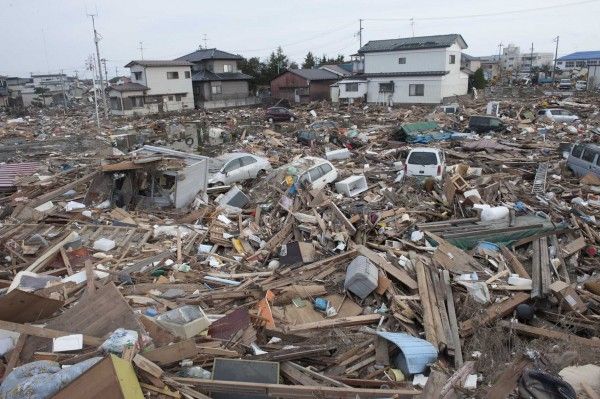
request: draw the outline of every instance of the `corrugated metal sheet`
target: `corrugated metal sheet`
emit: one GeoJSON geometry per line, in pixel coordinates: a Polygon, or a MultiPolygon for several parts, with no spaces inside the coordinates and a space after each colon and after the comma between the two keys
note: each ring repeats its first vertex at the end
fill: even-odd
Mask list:
{"type": "Polygon", "coordinates": [[[416,374],[424,372],[429,364],[433,363],[437,360],[438,352],[434,345],[427,341],[404,333],[382,332],[378,332],[377,334],[396,345],[400,349],[401,353],[396,357],[396,366],[401,369],[404,374],[416,374]]]}
{"type": "Polygon", "coordinates": [[[41,165],[37,162],[26,162],[22,163],[18,163],[6,164],[0,165],[0,191],[9,191],[15,187],[15,182],[17,177],[24,176],[29,176],[36,172],[41,165]]]}

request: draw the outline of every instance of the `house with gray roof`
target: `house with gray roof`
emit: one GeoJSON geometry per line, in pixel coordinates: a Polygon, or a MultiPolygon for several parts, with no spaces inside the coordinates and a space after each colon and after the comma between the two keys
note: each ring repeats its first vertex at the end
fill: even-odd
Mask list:
{"type": "Polygon", "coordinates": [[[348,71],[335,65],[324,65],[318,68],[302,69],[289,69],[274,78],[270,83],[272,97],[278,99],[284,99],[290,102],[301,103],[330,99],[330,85],[342,78],[351,74],[348,71]]]}
{"type": "Polygon", "coordinates": [[[221,108],[241,106],[256,104],[259,99],[250,95],[249,84],[253,77],[243,73],[239,70],[239,62],[243,60],[242,56],[226,52],[213,47],[212,49],[200,49],[176,59],[192,63],[192,79],[194,98],[196,108],[221,108]]]}
{"type": "Polygon", "coordinates": [[[461,51],[467,48],[467,44],[460,34],[439,35],[370,41],[360,48],[354,57],[353,75],[338,82],[331,89],[333,98],[338,98],[342,102],[352,102],[357,100],[390,105],[404,103],[441,103],[444,98],[467,94],[468,86],[468,75],[461,70],[461,51]]]}

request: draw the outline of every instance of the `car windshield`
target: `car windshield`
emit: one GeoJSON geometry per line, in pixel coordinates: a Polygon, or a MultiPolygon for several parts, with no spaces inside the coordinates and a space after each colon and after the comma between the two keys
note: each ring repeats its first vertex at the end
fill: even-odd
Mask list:
{"type": "Polygon", "coordinates": [[[437,157],[435,153],[431,152],[412,152],[409,156],[407,162],[408,164],[425,165],[437,165],[437,157]]]}
{"type": "Polygon", "coordinates": [[[209,173],[216,173],[220,171],[223,166],[225,162],[222,160],[214,158],[210,158],[209,160],[209,164],[208,169],[209,169],[209,173]]]}

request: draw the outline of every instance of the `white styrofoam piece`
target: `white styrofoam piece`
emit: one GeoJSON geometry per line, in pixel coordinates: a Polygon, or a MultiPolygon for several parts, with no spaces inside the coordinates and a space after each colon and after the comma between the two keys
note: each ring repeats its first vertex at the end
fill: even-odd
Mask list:
{"type": "Polygon", "coordinates": [[[83,334],[73,334],[56,338],[53,338],[53,352],[61,352],[68,351],[79,350],[83,348],[83,334]]]}

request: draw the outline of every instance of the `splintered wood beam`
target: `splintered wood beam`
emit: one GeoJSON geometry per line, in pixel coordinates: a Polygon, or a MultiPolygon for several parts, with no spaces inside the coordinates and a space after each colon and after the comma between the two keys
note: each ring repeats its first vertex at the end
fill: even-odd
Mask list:
{"type": "Polygon", "coordinates": [[[474,333],[476,327],[480,325],[485,325],[491,322],[509,315],[519,304],[524,303],[530,299],[530,294],[519,292],[512,297],[500,303],[496,303],[489,306],[488,307],[483,314],[475,316],[465,321],[460,324],[460,332],[461,336],[466,337],[474,333]]]}

